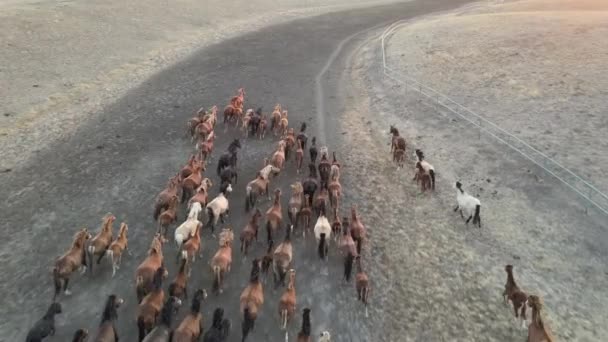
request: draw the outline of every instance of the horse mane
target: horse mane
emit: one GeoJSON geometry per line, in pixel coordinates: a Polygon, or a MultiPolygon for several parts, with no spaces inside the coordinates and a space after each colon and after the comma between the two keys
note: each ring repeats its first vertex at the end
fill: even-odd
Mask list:
{"type": "Polygon", "coordinates": [[[88,229],[84,228],[83,229],[76,233],[73,240],[72,247],[75,248],[83,248],[84,246],[84,240],[88,233],[88,229]]]}
{"type": "Polygon", "coordinates": [[[308,308],[304,308],[303,313],[303,317],[302,326],[300,331],[298,335],[300,337],[310,337],[311,332],[310,311],[312,311],[308,308]]]}
{"type": "Polygon", "coordinates": [[[102,319],[101,320],[100,325],[104,324],[105,322],[114,320],[118,318],[115,302],[116,304],[117,296],[113,294],[108,296],[102,315],[102,319]]]}

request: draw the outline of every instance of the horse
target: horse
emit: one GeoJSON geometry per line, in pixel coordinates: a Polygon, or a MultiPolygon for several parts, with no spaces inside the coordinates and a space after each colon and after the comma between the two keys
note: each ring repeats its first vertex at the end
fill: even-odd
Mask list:
{"type": "MultiPolygon", "coordinates": [[[[342,188],[338,178],[332,178],[328,185],[329,199],[330,204],[332,208],[332,209],[337,210],[339,206],[339,201],[341,197],[341,192],[342,188]]],[[[339,178],[339,173],[337,175],[339,178]]]]}
{"type": "Polygon", "coordinates": [[[543,320],[541,315],[542,307],[541,299],[535,295],[529,295],[527,302],[532,310],[532,321],[528,327],[528,335],[527,342],[554,342],[555,340],[550,330],[543,320]]]}
{"type": "Polygon", "coordinates": [[[161,313],[161,309],[163,305],[165,294],[162,285],[164,278],[168,271],[162,266],[156,269],[153,275],[151,291],[144,296],[138,306],[137,321],[139,340],[141,342],[152,330],[157,321],[157,317],[161,313]]]}
{"type": "Polygon", "coordinates": [[[303,197],[303,187],[301,182],[296,182],[291,184],[292,194],[289,201],[288,208],[288,214],[290,221],[292,230],[297,226],[298,220],[298,215],[302,207],[303,197]]]}
{"type": "Polygon", "coordinates": [[[97,264],[99,264],[113,240],[113,229],[112,225],[116,218],[115,216],[108,212],[103,219],[103,222],[100,231],[91,239],[89,244],[87,248],[88,259],[90,260],[89,269],[90,273],[94,272],[93,271],[94,259],[98,255],[97,264]]]}
{"type": "Polygon", "coordinates": [[[290,268],[293,258],[293,245],[291,241],[291,229],[287,226],[284,241],[277,246],[273,253],[273,274],[275,290],[280,285],[278,284],[285,285],[285,277],[289,268],[290,268]]]}
{"type": "Polygon", "coordinates": [[[128,238],[127,240],[128,227],[126,223],[122,222],[119,231],[118,236],[110,245],[106,252],[112,266],[112,277],[114,277],[116,272],[120,267],[123,253],[125,250],[131,256],[130,250],[128,248],[128,238]]]}
{"type": "Polygon", "coordinates": [[[283,110],[281,114],[281,116],[278,127],[278,133],[280,136],[284,136],[287,135],[288,123],[288,112],[287,110],[283,110]]]}
{"type": "Polygon", "coordinates": [[[196,126],[201,122],[202,122],[207,113],[204,107],[201,107],[195,114],[195,116],[189,119],[187,123],[187,129],[186,133],[191,135],[192,136],[194,135],[196,126]]]}
{"type": "Polygon", "coordinates": [[[307,125],[304,121],[301,125],[299,134],[298,134],[296,138],[296,142],[300,143],[301,145],[302,150],[305,150],[306,148],[308,137],[306,133],[305,132],[307,128],[307,125]]]}
{"type": "Polygon", "coordinates": [[[198,227],[202,225],[198,218],[202,209],[201,202],[194,202],[191,207],[188,214],[187,219],[175,229],[174,236],[174,240],[178,250],[180,249],[182,245],[190,236],[194,234],[198,227]]]}
{"type": "Polygon", "coordinates": [[[98,330],[97,334],[94,341],[99,342],[114,342],[119,340],[118,333],[115,324],[118,318],[118,315],[117,311],[124,302],[125,301],[114,294],[110,294],[107,299],[102,315],[102,318],[98,330]]]}
{"type": "Polygon", "coordinates": [[[159,324],[150,331],[141,342],[170,342],[172,333],[171,328],[173,317],[177,312],[182,303],[181,300],[175,297],[170,297],[163,306],[159,314],[160,318],[159,324]]]}
{"type": "Polygon", "coordinates": [[[361,256],[357,255],[355,258],[355,262],[357,267],[357,272],[355,276],[357,296],[358,300],[364,304],[365,310],[365,317],[368,318],[368,307],[367,309],[369,299],[369,295],[371,290],[368,276],[363,269],[361,262],[361,256]]]}
{"type": "Polygon", "coordinates": [[[262,112],[262,107],[259,107],[256,111],[254,115],[252,115],[248,124],[247,131],[247,135],[255,137],[259,135],[260,125],[262,122],[263,115],[262,112]]]}
{"type": "MultiPolygon", "coordinates": [[[[197,253],[201,259],[202,257],[201,241],[200,236],[202,227],[202,223],[199,223],[194,233],[190,235],[190,236],[185,242],[182,246],[181,251],[181,258],[186,260],[190,263],[195,263],[197,253]]],[[[189,270],[188,276],[190,276],[190,268],[189,270]]]]}
{"type": "Polygon", "coordinates": [[[239,138],[235,138],[230,144],[227,149],[227,152],[224,152],[220,157],[218,161],[217,171],[217,175],[220,176],[223,169],[228,166],[231,166],[236,169],[238,159],[237,155],[238,149],[242,148],[239,138]]]}
{"type": "Polygon", "coordinates": [[[187,209],[191,210],[194,203],[199,203],[203,207],[207,205],[209,191],[213,184],[209,178],[204,178],[201,183],[201,184],[196,191],[196,193],[192,196],[188,202],[187,209]]]}
{"type": "Polygon", "coordinates": [[[253,329],[260,309],[264,302],[264,295],[262,283],[261,283],[259,278],[260,272],[260,260],[256,258],[252,262],[252,268],[248,285],[242,292],[240,296],[240,311],[243,315],[242,332],[242,342],[245,342],[247,336],[253,329]]]}
{"type": "Polygon", "coordinates": [[[284,161],[285,163],[286,148],[286,144],[284,140],[281,140],[279,143],[278,149],[274,152],[271,158],[271,165],[281,170],[283,169],[284,161]]]}
{"type": "Polygon", "coordinates": [[[325,213],[328,205],[329,199],[329,193],[327,189],[323,187],[322,186],[319,192],[318,192],[313,204],[313,210],[315,211],[315,215],[318,217],[320,213],[322,209],[325,213]]]}
{"type": "Polygon", "coordinates": [[[348,217],[343,217],[342,229],[340,238],[339,243],[339,248],[340,252],[344,255],[352,254],[353,256],[357,256],[358,254],[356,245],[350,231],[350,225],[348,217]]]}
{"type": "Polygon", "coordinates": [[[321,182],[320,181],[321,188],[323,188],[327,189],[329,183],[331,168],[331,164],[328,159],[327,153],[327,149],[328,148],[324,147],[321,150],[321,159],[318,166],[318,169],[321,182]]]}
{"type": "Polygon", "coordinates": [[[395,126],[391,125],[390,124],[389,134],[393,135],[392,136],[391,141],[391,148],[390,152],[393,153],[396,149],[400,149],[404,151],[405,154],[406,146],[407,146],[406,141],[403,137],[401,137],[398,130],[395,126]]]}
{"type": "Polygon", "coordinates": [[[313,203],[312,203],[315,193],[319,187],[319,183],[317,179],[317,173],[315,165],[311,162],[309,165],[309,175],[302,183],[304,196],[308,196],[308,201],[309,201],[308,205],[312,207],[313,203]]]}
{"type": "Polygon", "coordinates": [[[188,264],[188,258],[182,258],[178,271],[174,279],[169,286],[169,295],[182,299],[187,299],[188,295],[187,290],[188,280],[190,272],[190,268],[188,264]]]}
{"type": "Polygon", "coordinates": [[[260,139],[261,140],[265,138],[266,130],[267,132],[268,123],[265,115],[261,115],[259,126],[257,134],[259,140],[260,139]]]}
{"type": "Polygon", "coordinates": [[[242,119],[243,110],[242,107],[238,107],[234,104],[230,104],[225,107],[224,112],[224,118],[223,123],[226,124],[227,122],[234,121],[236,128],[238,125],[239,121],[243,120],[242,119]]]}
{"type": "Polygon", "coordinates": [[[311,332],[311,326],[310,315],[311,309],[309,308],[305,308],[303,309],[302,318],[302,325],[297,337],[297,342],[314,342],[312,341],[311,332]]]}
{"type": "Polygon", "coordinates": [[[191,303],[190,311],[183,319],[179,325],[174,331],[171,338],[171,342],[190,342],[199,340],[204,330],[203,317],[201,310],[201,305],[208,295],[204,289],[198,289],[195,293],[191,303]]]}
{"type": "Polygon", "coordinates": [[[60,257],[56,259],[53,270],[54,294],[53,301],[55,301],[61,290],[63,285],[64,294],[67,296],[72,295],[68,288],[70,276],[73,272],[79,269],[81,274],[86,273],[86,268],[85,245],[87,240],[91,239],[91,234],[89,233],[87,228],[83,228],[75,234],[72,244],[69,250],[60,257]]]}
{"type": "Polygon", "coordinates": [[[526,302],[528,298],[525,292],[522,291],[516,283],[513,276],[513,265],[506,265],[505,270],[507,274],[507,279],[503,293],[503,297],[505,305],[508,305],[508,301],[511,301],[513,308],[516,321],[518,317],[522,319],[522,329],[525,325],[526,317],[526,302]]]}
{"type": "Polygon", "coordinates": [[[229,183],[226,188],[221,190],[221,191],[212,201],[207,204],[206,208],[208,215],[208,220],[207,225],[210,225],[213,234],[215,226],[217,223],[218,219],[220,219],[222,224],[224,223],[224,219],[229,213],[229,202],[226,196],[227,194],[232,192],[232,188],[229,183]]]}
{"type": "Polygon", "coordinates": [[[302,167],[303,162],[304,152],[302,145],[302,143],[299,139],[297,142],[298,146],[295,157],[296,168],[297,174],[300,174],[302,167]]]}
{"type": "Polygon", "coordinates": [[[29,331],[26,337],[26,342],[40,342],[44,339],[49,336],[54,336],[56,331],[55,326],[55,315],[62,313],[62,307],[60,303],[53,301],[42,318],[37,321],[34,325],[29,331]]]}
{"type": "Polygon", "coordinates": [[[480,211],[481,205],[480,200],[469,194],[465,192],[462,188],[462,184],[458,180],[455,184],[455,188],[457,189],[457,205],[454,209],[454,212],[460,210],[460,214],[462,218],[466,220],[467,226],[469,222],[473,218],[473,225],[477,225],[481,229],[481,224],[480,211]],[[463,215],[463,210],[466,211],[468,218],[463,215]]]}
{"type": "Polygon", "coordinates": [[[257,209],[256,210],[243,230],[241,231],[240,238],[241,243],[240,250],[242,254],[247,255],[250,246],[254,238],[257,242],[258,231],[259,227],[258,221],[262,215],[261,210],[257,209]]]}
{"type": "Polygon", "coordinates": [[[72,340],[72,342],[86,342],[88,339],[89,333],[87,329],[78,329],[74,334],[72,340]]]}
{"type": "MultiPolygon", "coordinates": [[[[352,276],[352,266],[355,259],[356,255],[349,251],[344,258],[344,270],[343,279],[345,283],[349,283],[352,276]]],[[[354,243],[353,246],[354,248],[354,243]]]]}
{"type": "Polygon", "coordinates": [[[179,174],[182,180],[186,178],[192,174],[197,158],[197,157],[194,153],[189,159],[187,163],[181,169],[179,174]]]}
{"type": "Polygon", "coordinates": [[[258,196],[267,195],[270,201],[268,186],[269,188],[269,180],[263,176],[259,171],[256,178],[249,182],[246,187],[245,204],[245,211],[248,212],[252,208],[256,206],[258,196]]]}
{"type": "Polygon", "coordinates": [[[182,182],[182,202],[187,202],[194,194],[196,190],[201,186],[203,179],[202,172],[206,171],[205,163],[202,159],[196,158],[194,162],[191,174],[184,178],[182,182]]]}
{"type": "Polygon", "coordinates": [[[208,137],[213,131],[217,121],[217,106],[213,106],[210,114],[205,115],[205,116],[199,123],[195,128],[194,133],[192,136],[192,141],[198,135],[199,139],[203,141],[207,140],[208,137]]]}
{"type": "Polygon", "coordinates": [[[363,242],[366,236],[366,228],[360,220],[357,212],[357,208],[354,204],[351,207],[351,218],[350,227],[351,235],[356,244],[357,254],[360,256],[363,242]]]}
{"type": "Polygon", "coordinates": [[[168,209],[172,200],[173,196],[181,197],[181,183],[179,172],[177,175],[170,179],[165,189],[156,197],[154,206],[154,210],[153,215],[154,221],[157,221],[159,216],[163,210],[168,209]]]}
{"type": "Polygon", "coordinates": [[[174,223],[178,220],[177,211],[178,213],[178,204],[179,200],[177,196],[178,195],[174,195],[171,200],[168,208],[162,211],[158,218],[158,224],[157,233],[159,233],[163,240],[166,241],[168,226],[174,223]]]}
{"type": "Polygon", "coordinates": [[[325,214],[325,207],[319,213],[317,221],[315,225],[314,230],[315,237],[318,243],[318,253],[320,258],[327,260],[328,254],[327,256],[328,248],[328,242],[331,238],[332,229],[330,224],[325,214]]]}
{"type": "Polygon", "coordinates": [[[205,161],[206,161],[209,156],[210,156],[212,152],[214,147],[215,135],[213,131],[211,131],[211,133],[207,136],[205,140],[201,140],[197,145],[197,150],[201,152],[199,152],[199,156],[200,160],[205,161]]]}
{"type": "Polygon", "coordinates": [[[220,174],[220,183],[231,183],[237,184],[238,180],[238,174],[235,167],[231,166],[224,167],[220,174]]]}
{"type": "Polygon", "coordinates": [[[296,305],[296,297],[295,278],[296,272],[293,268],[288,271],[289,280],[288,283],[287,288],[281,297],[279,303],[278,308],[279,314],[281,321],[281,330],[285,330],[285,341],[288,342],[288,331],[287,327],[289,322],[292,320],[295,313],[296,305]]]}
{"type": "Polygon", "coordinates": [[[231,228],[224,228],[220,236],[220,247],[211,260],[210,265],[214,276],[213,287],[213,291],[217,294],[221,294],[223,291],[223,280],[226,274],[230,272],[232,261],[232,243],[234,238],[234,234],[231,228]]]}
{"type": "Polygon", "coordinates": [[[274,109],[271,116],[271,125],[270,129],[276,137],[276,133],[279,127],[280,121],[281,121],[281,117],[282,109],[280,104],[277,104],[274,109]]]}
{"type": "Polygon", "coordinates": [[[400,148],[396,148],[393,152],[393,161],[397,166],[397,170],[404,167],[405,161],[405,150],[400,148]]]}
{"type": "Polygon", "coordinates": [[[295,137],[295,133],[293,128],[289,128],[285,134],[281,136],[285,142],[286,146],[285,151],[285,159],[288,160],[294,147],[296,143],[295,137]]]}
{"type": "Polygon", "coordinates": [[[312,139],[311,146],[309,149],[310,163],[314,164],[315,162],[316,164],[316,160],[318,153],[318,151],[316,145],[316,137],[313,137],[312,139]]]}
{"type": "Polygon", "coordinates": [[[246,138],[248,136],[249,130],[249,125],[251,120],[254,115],[254,113],[253,109],[248,109],[245,113],[245,114],[242,120],[242,124],[240,130],[246,138]]]}
{"type": "Polygon", "coordinates": [[[310,223],[312,219],[312,209],[310,205],[309,206],[310,202],[309,196],[308,194],[304,195],[304,199],[302,207],[299,213],[299,216],[301,219],[303,227],[302,229],[303,233],[303,237],[305,240],[306,236],[306,231],[310,229],[310,223]]]}
{"type": "Polygon", "coordinates": [[[279,174],[281,170],[270,163],[270,162],[266,157],[264,160],[264,166],[259,172],[262,177],[268,180],[269,180],[271,174],[275,175],[275,176],[279,174]]]}
{"type": "Polygon", "coordinates": [[[282,209],[280,201],[281,190],[277,188],[274,192],[274,199],[273,204],[266,212],[266,219],[267,241],[269,242],[272,238],[272,233],[278,229],[282,224],[282,209]]]}
{"type": "Polygon", "coordinates": [[[203,338],[203,342],[226,342],[231,328],[231,322],[227,319],[223,318],[224,313],[223,309],[218,307],[214,310],[212,324],[209,330],[205,334],[203,338]]]}
{"type": "Polygon", "coordinates": [[[424,159],[424,153],[419,149],[415,149],[415,157],[417,158],[416,167],[416,172],[413,180],[420,180],[420,176],[423,176],[422,183],[423,181],[423,189],[424,187],[424,181],[425,181],[424,177],[429,176],[426,180],[427,184],[425,185],[430,185],[430,189],[435,190],[435,171],[433,166],[424,159]]]}
{"type": "Polygon", "coordinates": [[[268,244],[267,248],[266,253],[262,258],[261,263],[261,272],[263,275],[263,283],[265,284],[267,283],[268,275],[270,268],[273,264],[273,252],[274,242],[272,239],[268,244]]]}
{"type": "MultiPolygon", "coordinates": [[[[138,267],[135,272],[136,293],[137,295],[138,303],[140,303],[145,295],[149,292],[152,287],[155,273],[162,268],[163,263],[162,242],[163,241],[160,235],[156,234],[153,239],[147,254],[147,256],[144,260],[138,267]]],[[[165,278],[168,274],[165,269],[165,278]]]]}

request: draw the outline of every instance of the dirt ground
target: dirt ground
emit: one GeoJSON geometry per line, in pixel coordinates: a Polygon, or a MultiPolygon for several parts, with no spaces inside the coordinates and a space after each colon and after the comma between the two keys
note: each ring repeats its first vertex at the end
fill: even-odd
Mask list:
{"type": "Polygon", "coordinates": [[[0,171],[15,170],[28,159],[39,152],[39,147],[57,139],[65,141],[80,123],[158,71],[184,58],[194,51],[229,38],[273,24],[334,11],[391,2],[382,0],[328,1],[313,0],[301,1],[258,0],[254,1],[179,1],[175,2],[117,1],[90,2],[45,0],[41,1],[24,1],[2,0],[0,4],[0,40],[3,44],[0,50],[0,148],[3,157],[0,163],[0,171]]]}
{"type": "MultiPolygon", "coordinates": [[[[511,150],[443,112],[411,91],[383,76],[378,33],[361,44],[351,58],[352,68],[347,70],[341,83],[345,85],[341,127],[348,146],[366,146],[352,151],[346,159],[361,170],[348,175],[351,186],[358,184],[363,197],[355,199],[369,203],[362,214],[368,222],[374,222],[372,254],[376,268],[372,273],[377,291],[374,298],[381,303],[373,308],[387,327],[384,341],[472,341],[512,341],[525,339],[526,331],[518,328],[511,309],[503,305],[501,295],[506,278],[503,266],[513,263],[517,282],[527,293],[541,295],[546,305],[545,318],[558,341],[595,341],[606,335],[608,314],[604,285],[608,279],[608,241],[605,234],[606,217],[590,209],[586,215],[584,203],[560,183],[511,150]],[[396,171],[389,161],[388,124],[396,124],[408,141],[408,149],[421,148],[438,171],[437,192],[432,195],[422,195],[411,181],[413,165],[411,155],[405,170],[396,171]],[[482,201],[482,230],[467,226],[453,210],[456,194],[453,185],[456,180],[463,182],[465,189],[482,201]]],[[[443,68],[435,74],[417,56],[407,60],[418,67],[418,72],[431,80],[473,77],[472,67],[481,63],[457,64],[453,70],[433,60],[436,68],[443,68]],[[456,72],[463,68],[472,72],[464,76],[456,72]]],[[[505,108],[516,107],[502,102],[489,119],[514,127],[523,121],[516,113],[500,116],[505,108]]],[[[542,119],[517,129],[526,132],[525,139],[541,135],[542,119]]],[[[571,148],[560,137],[551,139],[551,151],[565,155],[571,148]]],[[[588,128],[584,141],[576,142],[582,145],[602,144],[599,133],[588,128]]],[[[513,91],[498,86],[481,88],[477,83],[470,83],[470,92],[513,91]]],[[[423,39],[433,35],[430,26],[422,23],[427,31],[418,31],[417,46],[431,43],[423,39]]],[[[579,121],[568,119],[567,123],[551,127],[557,136],[579,121]]],[[[602,166],[602,156],[588,165],[589,172],[597,174],[602,166]]],[[[399,53],[414,55],[417,49],[411,45],[399,53]]],[[[552,99],[546,95],[538,104],[540,108],[552,99]]],[[[440,31],[444,29],[443,20],[434,21],[440,31]]],[[[458,90],[451,82],[442,82],[443,86],[458,90]]]]}

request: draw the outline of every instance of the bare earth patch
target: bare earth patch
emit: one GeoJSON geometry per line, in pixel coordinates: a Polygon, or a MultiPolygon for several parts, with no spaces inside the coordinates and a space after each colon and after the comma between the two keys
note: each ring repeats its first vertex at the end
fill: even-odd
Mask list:
{"type": "MultiPolygon", "coordinates": [[[[384,341],[463,341],[467,340],[502,341],[525,340],[527,331],[518,329],[511,307],[503,306],[501,295],[506,278],[505,264],[514,264],[516,281],[527,294],[540,294],[546,305],[545,319],[559,341],[596,341],[607,334],[608,298],[605,294],[605,285],[608,280],[608,242],[605,237],[606,217],[592,210],[585,214],[584,203],[560,183],[511,150],[444,112],[415,93],[383,76],[377,35],[364,42],[351,57],[351,67],[344,76],[346,102],[342,123],[347,145],[359,147],[348,155],[348,163],[360,169],[355,175],[349,172],[350,182],[358,186],[369,205],[361,214],[371,225],[372,256],[378,268],[372,274],[376,291],[374,310],[387,327],[384,341]],[[463,181],[466,190],[482,201],[482,230],[465,226],[459,215],[453,212],[456,194],[452,184],[457,180],[463,181]],[[413,148],[421,148],[438,171],[437,192],[431,196],[421,195],[413,182],[413,148]],[[408,163],[405,170],[396,171],[390,160],[388,126],[395,123],[408,140],[408,163]]],[[[558,45],[537,46],[525,30],[507,40],[508,29],[479,18],[483,32],[470,37],[474,30],[465,32],[467,19],[451,16],[432,21],[413,24],[424,28],[412,34],[407,27],[392,38],[405,36],[413,39],[399,51],[393,44],[390,57],[393,63],[403,53],[415,77],[437,82],[430,85],[455,98],[472,101],[464,104],[485,113],[492,120],[530,141],[554,152],[554,157],[571,167],[587,163],[580,171],[600,183],[600,170],[608,159],[598,152],[605,141],[598,126],[607,120],[600,115],[606,106],[598,95],[606,87],[602,80],[584,78],[595,73],[585,68],[607,67],[594,57],[577,67],[571,52],[547,53],[548,65],[532,60],[528,69],[527,61],[499,56],[497,45],[506,39],[505,52],[513,52],[520,37],[522,44],[535,44],[527,53],[538,57],[543,49],[560,49],[558,45]],[[551,78],[561,79],[563,70],[555,59],[565,57],[576,71],[569,71],[563,85],[550,87],[551,78]],[[520,86],[509,86],[508,82],[490,82],[500,70],[520,86]],[[576,79],[586,81],[577,83],[584,95],[574,96],[571,83],[576,79]],[[549,76],[528,74],[533,70],[547,72],[549,76]],[[529,115],[520,107],[534,109],[536,115],[529,115]],[[478,46],[474,42],[493,44],[490,48],[478,46]],[[465,52],[469,58],[449,58],[465,52]],[[569,132],[581,129],[575,140],[569,132]],[[584,105],[584,112],[569,111],[584,105]],[[437,53],[427,55],[428,45],[437,53]],[[453,19],[459,25],[448,26],[453,19]]],[[[586,44],[600,46],[599,36],[587,36],[586,44]]],[[[524,14],[520,25],[534,20],[524,14]]]]}

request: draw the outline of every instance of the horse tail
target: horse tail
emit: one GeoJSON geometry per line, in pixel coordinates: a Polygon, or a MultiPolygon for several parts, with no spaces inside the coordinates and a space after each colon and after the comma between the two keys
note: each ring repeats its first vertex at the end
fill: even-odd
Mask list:
{"type": "Polygon", "coordinates": [[[62,285],[60,273],[58,268],[54,266],[53,271],[53,279],[55,290],[54,294],[53,301],[54,302],[56,298],[59,294],[61,290],[62,285]]]}
{"type": "Polygon", "coordinates": [[[214,219],[214,214],[213,210],[209,207],[205,208],[207,209],[208,220],[208,224],[211,224],[213,219],[214,219]]]}
{"type": "Polygon", "coordinates": [[[347,256],[345,257],[344,262],[344,279],[349,283],[352,275],[352,269],[354,257],[352,253],[349,252],[347,256]]]}
{"type": "Polygon", "coordinates": [[[266,225],[267,235],[267,240],[269,244],[272,240],[272,229],[270,221],[267,221],[266,225]]]}
{"type": "Polygon", "coordinates": [[[429,170],[429,172],[431,179],[432,182],[431,185],[432,190],[435,190],[435,174],[434,170],[430,169],[432,170],[429,170]]]}
{"type": "Polygon", "coordinates": [[[219,290],[221,273],[221,269],[219,266],[215,265],[216,266],[213,266],[214,279],[213,284],[213,291],[217,293],[219,290]]]}
{"type": "Polygon", "coordinates": [[[254,204],[256,199],[255,196],[254,191],[252,191],[252,187],[251,186],[247,186],[246,189],[246,207],[245,205],[246,212],[250,212],[249,211],[254,204]]]}
{"type": "Polygon", "coordinates": [[[218,160],[218,164],[216,169],[218,177],[219,176],[221,176],[221,158],[219,162],[218,160]]]}
{"type": "Polygon", "coordinates": [[[138,299],[138,303],[141,303],[141,301],[145,295],[144,282],[143,277],[141,276],[137,276],[136,281],[136,294],[138,299]]]}
{"type": "Polygon", "coordinates": [[[114,263],[114,251],[110,248],[109,247],[106,251],[106,255],[109,259],[111,264],[113,265],[114,263]]]}
{"type": "MultiPolygon", "coordinates": [[[[89,245],[87,248],[87,252],[90,265],[90,272],[93,272],[93,268],[95,251],[95,246],[93,245],[89,245]]],[[[85,256],[85,267],[87,263],[87,258],[85,256]]]]}
{"type": "Polygon", "coordinates": [[[475,208],[475,211],[473,220],[473,224],[478,224],[479,227],[481,227],[480,211],[481,205],[479,204],[477,204],[475,208]]]}
{"type": "Polygon", "coordinates": [[[357,253],[359,255],[361,255],[362,243],[362,239],[361,237],[357,237],[355,240],[357,253]]]}
{"type": "Polygon", "coordinates": [[[154,210],[153,215],[154,221],[157,221],[160,214],[161,213],[162,205],[158,204],[156,204],[154,210]]]}
{"type": "Polygon", "coordinates": [[[250,332],[254,327],[254,325],[255,321],[250,312],[250,310],[247,306],[244,310],[242,328],[242,342],[245,342],[246,338],[250,332]]]}
{"type": "Polygon", "coordinates": [[[323,259],[326,257],[326,235],[325,233],[321,233],[318,247],[318,253],[320,258],[323,259]]]}
{"type": "Polygon", "coordinates": [[[138,340],[139,342],[143,341],[146,335],[146,330],[144,318],[141,316],[137,318],[138,334],[139,338],[138,340]]]}

